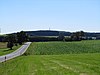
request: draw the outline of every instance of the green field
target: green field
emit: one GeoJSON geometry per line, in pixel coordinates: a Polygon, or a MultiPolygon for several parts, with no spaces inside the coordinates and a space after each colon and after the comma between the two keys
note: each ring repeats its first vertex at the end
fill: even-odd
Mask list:
{"type": "Polygon", "coordinates": [[[37,42],[39,43],[36,42],[31,44],[30,48],[28,49],[26,53],[32,55],[30,54],[39,55],[53,55],[64,54],[68,54],[83,53],[100,53],[100,40],[91,40],[89,41],[85,41],[71,42],[37,42]]]}
{"type": "Polygon", "coordinates": [[[100,75],[100,54],[98,53],[94,53],[92,54],[75,54],[59,55],[36,55],[24,56],[18,57],[15,59],[10,60],[4,63],[1,63],[0,66],[0,75],[100,75]]]}
{"type": "Polygon", "coordinates": [[[5,42],[0,42],[0,56],[3,55],[8,54],[14,51],[20,47],[20,44],[19,46],[15,46],[14,45],[13,50],[9,50],[11,49],[7,48],[7,43],[5,42]]]}
{"type": "Polygon", "coordinates": [[[100,40],[89,40],[91,41],[87,41],[71,42],[36,42],[32,43],[25,54],[27,54],[27,56],[24,55],[8,61],[3,63],[0,63],[0,75],[100,75],[100,40]]]}

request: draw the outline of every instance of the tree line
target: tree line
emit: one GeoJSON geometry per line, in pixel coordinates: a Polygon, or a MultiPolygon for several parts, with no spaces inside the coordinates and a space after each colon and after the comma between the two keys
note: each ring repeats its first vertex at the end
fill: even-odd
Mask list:
{"type": "Polygon", "coordinates": [[[85,32],[83,31],[81,31],[70,33],[70,36],[65,36],[64,32],[65,33],[66,32],[60,31],[59,32],[58,36],[53,37],[51,36],[46,36],[48,37],[42,36],[31,36],[29,37],[29,41],[33,42],[36,41],[34,42],[38,42],[41,41],[39,42],[48,41],[80,41],[84,39],[83,37],[85,36],[85,32]]]}
{"type": "Polygon", "coordinates": [[[66,37],[64,36],[64,32],[59,32],[59,34],[57,38],[53,37],[28,37],[30,36],[25,33],[27,32],[22,31],[20,32],[19,32],[11,34],[7,34],[4,39],[4,40],[2,41],[7,42],[7,47],[11,49],[14,47],[12,46],[17,46],[18,44],[21,45],[25,42],[29,41],[33,41],[31,42],[36,41],[79,41],[83,40],[83,38],[81,38],[85,36],[85,32],[83,31],[74,32],[69,35],[71,36],[66,37]]]}
{"type": "Polygon", "coordinates": [[[12,49],[13,46],[17,46],[18,44],[21,45],[25,42],[29,41],[28,40],[28,35],[23,31],[19,32],[15,33],[17,34],[9,34],[6,36],[7,46],[8,48],[12,49]]]}
{"type": "Polygon", "coordinates": [[[64,32],[60,32],[58,38],[59,41],[79,41],[83,40],[84,35],[85,37],[85,32],[83,31],[77,31],[79,32],[75,32],[71,33],[70,37],[65,37],[63,33],[64,32]]]}

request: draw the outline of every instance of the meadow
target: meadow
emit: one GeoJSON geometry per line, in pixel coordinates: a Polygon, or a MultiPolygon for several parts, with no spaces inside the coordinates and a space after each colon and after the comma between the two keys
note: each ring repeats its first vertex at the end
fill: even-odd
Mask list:
{"type": "Polygon", "coordinates": [[[16,46],[15,45],[11,51],[8,47],[7,49],[7,42],[0,42],[0,56],[3,55],[8,54],[14,51],[20,47],[20,45],[16,46]]]}
{"type": "Polygon", "coordinates": [[[91,40],[89,41],[68,42],[33,42],[28,49],[25,54],[21,56],[14,59],[12,59],[6,62],[0,63],[0,75],[100,75],[100,40],[91,40]]]}
{"type": "Polygon", "coordinates": [[[15,59],[10,60],[6,62],[0,64],[0,75],[100,75],[100,53],[89,53],[87,54],[75,54],[59,55],[36,55],[22,56],[18,57],[15,59]]]}

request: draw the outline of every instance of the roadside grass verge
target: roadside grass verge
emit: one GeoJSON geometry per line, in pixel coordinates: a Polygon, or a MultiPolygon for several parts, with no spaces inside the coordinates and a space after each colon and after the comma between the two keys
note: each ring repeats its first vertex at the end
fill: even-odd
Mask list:
{"type": "Polygon", "coordinates": [[[90,53],[86,54],[75,54],[59,55],[36,55],[22,56],[18,57],[15,59],[13,59],[3,63],[0,63],[0,75],[99,75],[100,73],[100,53],[90,53]]]}
{"type": "Polygon", "coordinates": [[[8,54],[16,50],[20,47],[22,47],[20,45],[16,46],[15,45],[11,51],[8,47],[7,49],[7,43],[5,42],[0,42],[0,56],[3,55],[8,54]]]}
{"type": "Polygon", "coordinates": [[[30,46],[26,52],[26,54],[31,55],[52,55],[67,54],[72,54],[87,53],[100,53],[100,40],[88,40],[90,41],[85,41],[71,42],[33,42],[30,46]]]}

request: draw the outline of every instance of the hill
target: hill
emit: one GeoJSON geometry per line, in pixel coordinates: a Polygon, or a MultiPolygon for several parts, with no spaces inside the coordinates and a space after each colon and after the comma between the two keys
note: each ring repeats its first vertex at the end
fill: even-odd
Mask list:
{"type": "MultiPolygon", "coordinates": [[[[28,35],[33,37],[34,36],[59,36],[60,32],[61,33],[65,36],[71,36],[72,32],[60,31],[46,30],[40,30],[38,31],[25,31],[28,35]]],[[[84,38],[87,39],[94,39],[92,38],[100,39],[100,33],[96,33],[84,32],[84,38]]]]}
{"type": "Polygon", "coordinates": [[[70,36],[72,34],[69,32],[62,31],[58,31],[46,30],[41,30],[37,31],[25,31],[28,35],[33,36],[59,36],[59,33],[63,33],[64,36],[70,36]]]}

